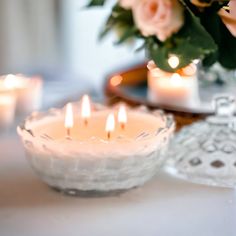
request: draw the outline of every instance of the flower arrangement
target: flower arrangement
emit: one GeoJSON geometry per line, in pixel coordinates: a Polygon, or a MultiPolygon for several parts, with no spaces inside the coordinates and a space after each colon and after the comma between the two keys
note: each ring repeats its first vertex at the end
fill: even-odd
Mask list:
{"type": "MultiPolygon", "coordinates": [[[[143,40],[143,44],[141,48],[145,48],[151,59],[163,70],[171,72],[186,66],[196,59],[201,59],[204,66],[209,67],[218,61],[224,67],[230,69],[236,68],[236,0],[143,0],[119,0],[113,8],[109,17],[101,34],[102,37],[115,28],[119,34],[117,45],[133,39],[139,39],[143,40]],[[168,62],[168,58],[172,55],[178,56],[180,62],[177,67],[173,69],[168,62]]],[[[90,0],[89,6],[103,6],[107,0],[90,0]]]]}

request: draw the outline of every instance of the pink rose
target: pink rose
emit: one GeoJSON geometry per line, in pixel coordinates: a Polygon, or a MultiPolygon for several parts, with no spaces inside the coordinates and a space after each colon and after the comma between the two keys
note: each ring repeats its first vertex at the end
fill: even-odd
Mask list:
{"type": "Polygon", "coordinates": [[[134,4],[136,0],[119,0],[119,2],[120,6],[124,8],[125,9],[131,9],[134,4]]]}
{"type": "Polygon", "coordinates": [[[231,0],[228,5],[229,5],[231,15],[233,15],[236,19],[236,1],[235,0],[231,0]]]}
{"type": "Polygon", "coordinates": [[[219,12],[219,14],[222,20],[228,29],[235,38],[236,36],[236,0],[230,0],[229,5],[229,12],[228,12],[223,9],[222,8],[219,12]]]}
{"type": "Polygon", "coordinates": [[[134,18],[135,23],[140,30],[144,36],[149,36],[156,35],[159,40],[164,41],[174,33],[178,31],[182,26],[184,21],[183,14],[183,8],[181,4],[180,4],[178,0],[140,0],[135,2],[135,3],[132,7],[134,18]]]}

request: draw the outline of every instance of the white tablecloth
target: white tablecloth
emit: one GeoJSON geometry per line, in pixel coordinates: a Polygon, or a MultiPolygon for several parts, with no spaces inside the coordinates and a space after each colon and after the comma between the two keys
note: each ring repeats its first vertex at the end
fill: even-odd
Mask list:
{"type": "Polygon", "coordinates": [[[114,197],[96,198],[81,198],[65,196],[50,189],[35,176],[25,159],[23,149],[16,135],[1,137],[0,144],[0,236],[40,236],[44,235],[67,236],[176,236],[236,236],[236,195],[233,189],[229,189],[208,187],[189,183],[175,179],[163,173],[157,176],[151,181],[142,187],[127,192],[122,195],[114,197]]]}

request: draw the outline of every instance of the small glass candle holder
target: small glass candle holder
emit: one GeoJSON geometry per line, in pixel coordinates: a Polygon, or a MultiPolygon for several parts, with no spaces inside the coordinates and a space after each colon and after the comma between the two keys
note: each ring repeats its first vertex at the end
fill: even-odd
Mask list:
{"type": "Polygon", "coordinates": [[[216,186],[229,187],[236,187],[236,117],[234,116],[235,106],[235,100],[233,97],[226,95],[221,95],[223,96],[216,97],[214,102],[216,114],[209,117],[204,121],[197,122],[192,125],[185,127],[177,133],[171,143],[170,148],[167,154],[169,158],[167,162],[166,169],[169,173],[192,182],[216,186]]]}
{"type": "Polygon", "coordinates": [[[148,63],[148,99],[152,102],[164,105],[179,107],[192,107],[199,103],[198,83],[197,74],[197,68],[195,64],[191,64],[184,68],[180,69],[174,73],[162,71],[160,68],[158,68],[152,61],[148,63]]]}
{"type": "Polygon", "coordinates": [[[41,108],[42,98],[43,81],[42,78],[38,77],[27,78],[22,76],[21,78],[23,86],[16,89],[15,89],[17,96],[17,101],[16,112],[19,114],[29,114],[33,111],[37,110],[41,108]]]}
{"type": "MultiPolygon", "coordinates": [[[[28,117],[23,125],[17,128],[25,149],[27,158],[33,168],[40,178],[50,186],[68,194],[80,195],[85,193],[92,194],[108,194],[114,192],[126,190],[143,184],[156,174],[166,159],[164,155],[175,126],[172,116],[166,115],[161,111],[150,111],[145,108],[127,109],[128,122],[126,126],[121,124],[117,126],[114,132],[106,134],[104,128],[107,115],[111,118],[110,113],[113,112],[117,120],[117,107],[107,107],[97,104],[94,105],[92,115],[86,122],[79,116],[80,112],[78,111],[79,103],[74,103],[66,108],[71,117],[67,117],[67,128],[74,119],[75,125],[71,131],[68,127],[66,133],[63,127],[63,121],[65,114],[65,109],[52,109],[45,113],[35,113],[28,117]],[[72,119],[72,110],[77,112],[72,119]]],[[[114,125],[106,125],[106,129],[114,125]]],[[[124,117],[121,121],[125,121],[124,117]]]]}
{"type": "Polygon", "coordinates": [[[10,93],[10,92],[8,93],[0,93],[0,130],[7,130],[12,124],[14,120],[15,109],[16,103],[16,98],[14,93],[10,93]]]}
{"type": "Polygon", "coordinates": [[[30,78],[23,75],[18,74],[16,75],[10,74],[8,75],[0,76],[0,92],[3,93],[14,93],[16,98],[16,113],[19,114],[28,114],[35,110],[39,109],[41,107],[42,93],[43,80],[39,77],[32,77],[30,78]]]}

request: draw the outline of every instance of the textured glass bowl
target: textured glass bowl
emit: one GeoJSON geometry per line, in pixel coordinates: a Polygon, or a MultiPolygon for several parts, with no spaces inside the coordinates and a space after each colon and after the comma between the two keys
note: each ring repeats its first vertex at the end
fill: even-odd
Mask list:
{"type": "MultiPolygon", "coordinates": [[[[143,133],[138,135],[136,139],[130,140],[124,140],[126,147],[118,151],[113,148],[113,143],[102,140],[86,140],[83,142],[72,140],[64,140],[61,142],[57,140],[53,140],[46,135],[38,137],[34,135],[34,128],[38,122],[44,122],[48,118],[52,119],[63,116],[63,109],[54,109],[44,113],[35,113],[28,117],[23,125],[17,128],[25,149],[27,158],[32,167],[39,177],[50,186],[66,193],[71,194],[83,194],[84,192],[101,194],[116,191],[120,191],[132,188],[143,184],[156,174],[165,161],[165,152],[170,138],[174,130],[174,122],[172,116],[166,115],[160,110],[150,112],[145,107],[140,107],[135,110],[152,114],[160,123],[160,128],[153,133],[143,133]],[[94,152],[93,143],[99,142],[100,146],[99,151],[94,152]]],[[[95,105],[95,110],[106,109],[108,108],[99,105],[95,105]]],[[[75,102],[74,106],[79,106],[75,102]]]]}
{"type": "Polygon", "coordinates": [[[171,147],[168,152],[168,157],[170,157],[167,162],[166,168],[168,172],[189,181],[210,185],[228,187],[236,187],[236,117],[233,116],[235,104],[234,99],[228,96],[222,96],[215,99],[216,109],[216,115],[208,117],[205,121],[198,122],[192,125],[184,127],[179,133],[177,133],[171,143],[171,147]]]}

